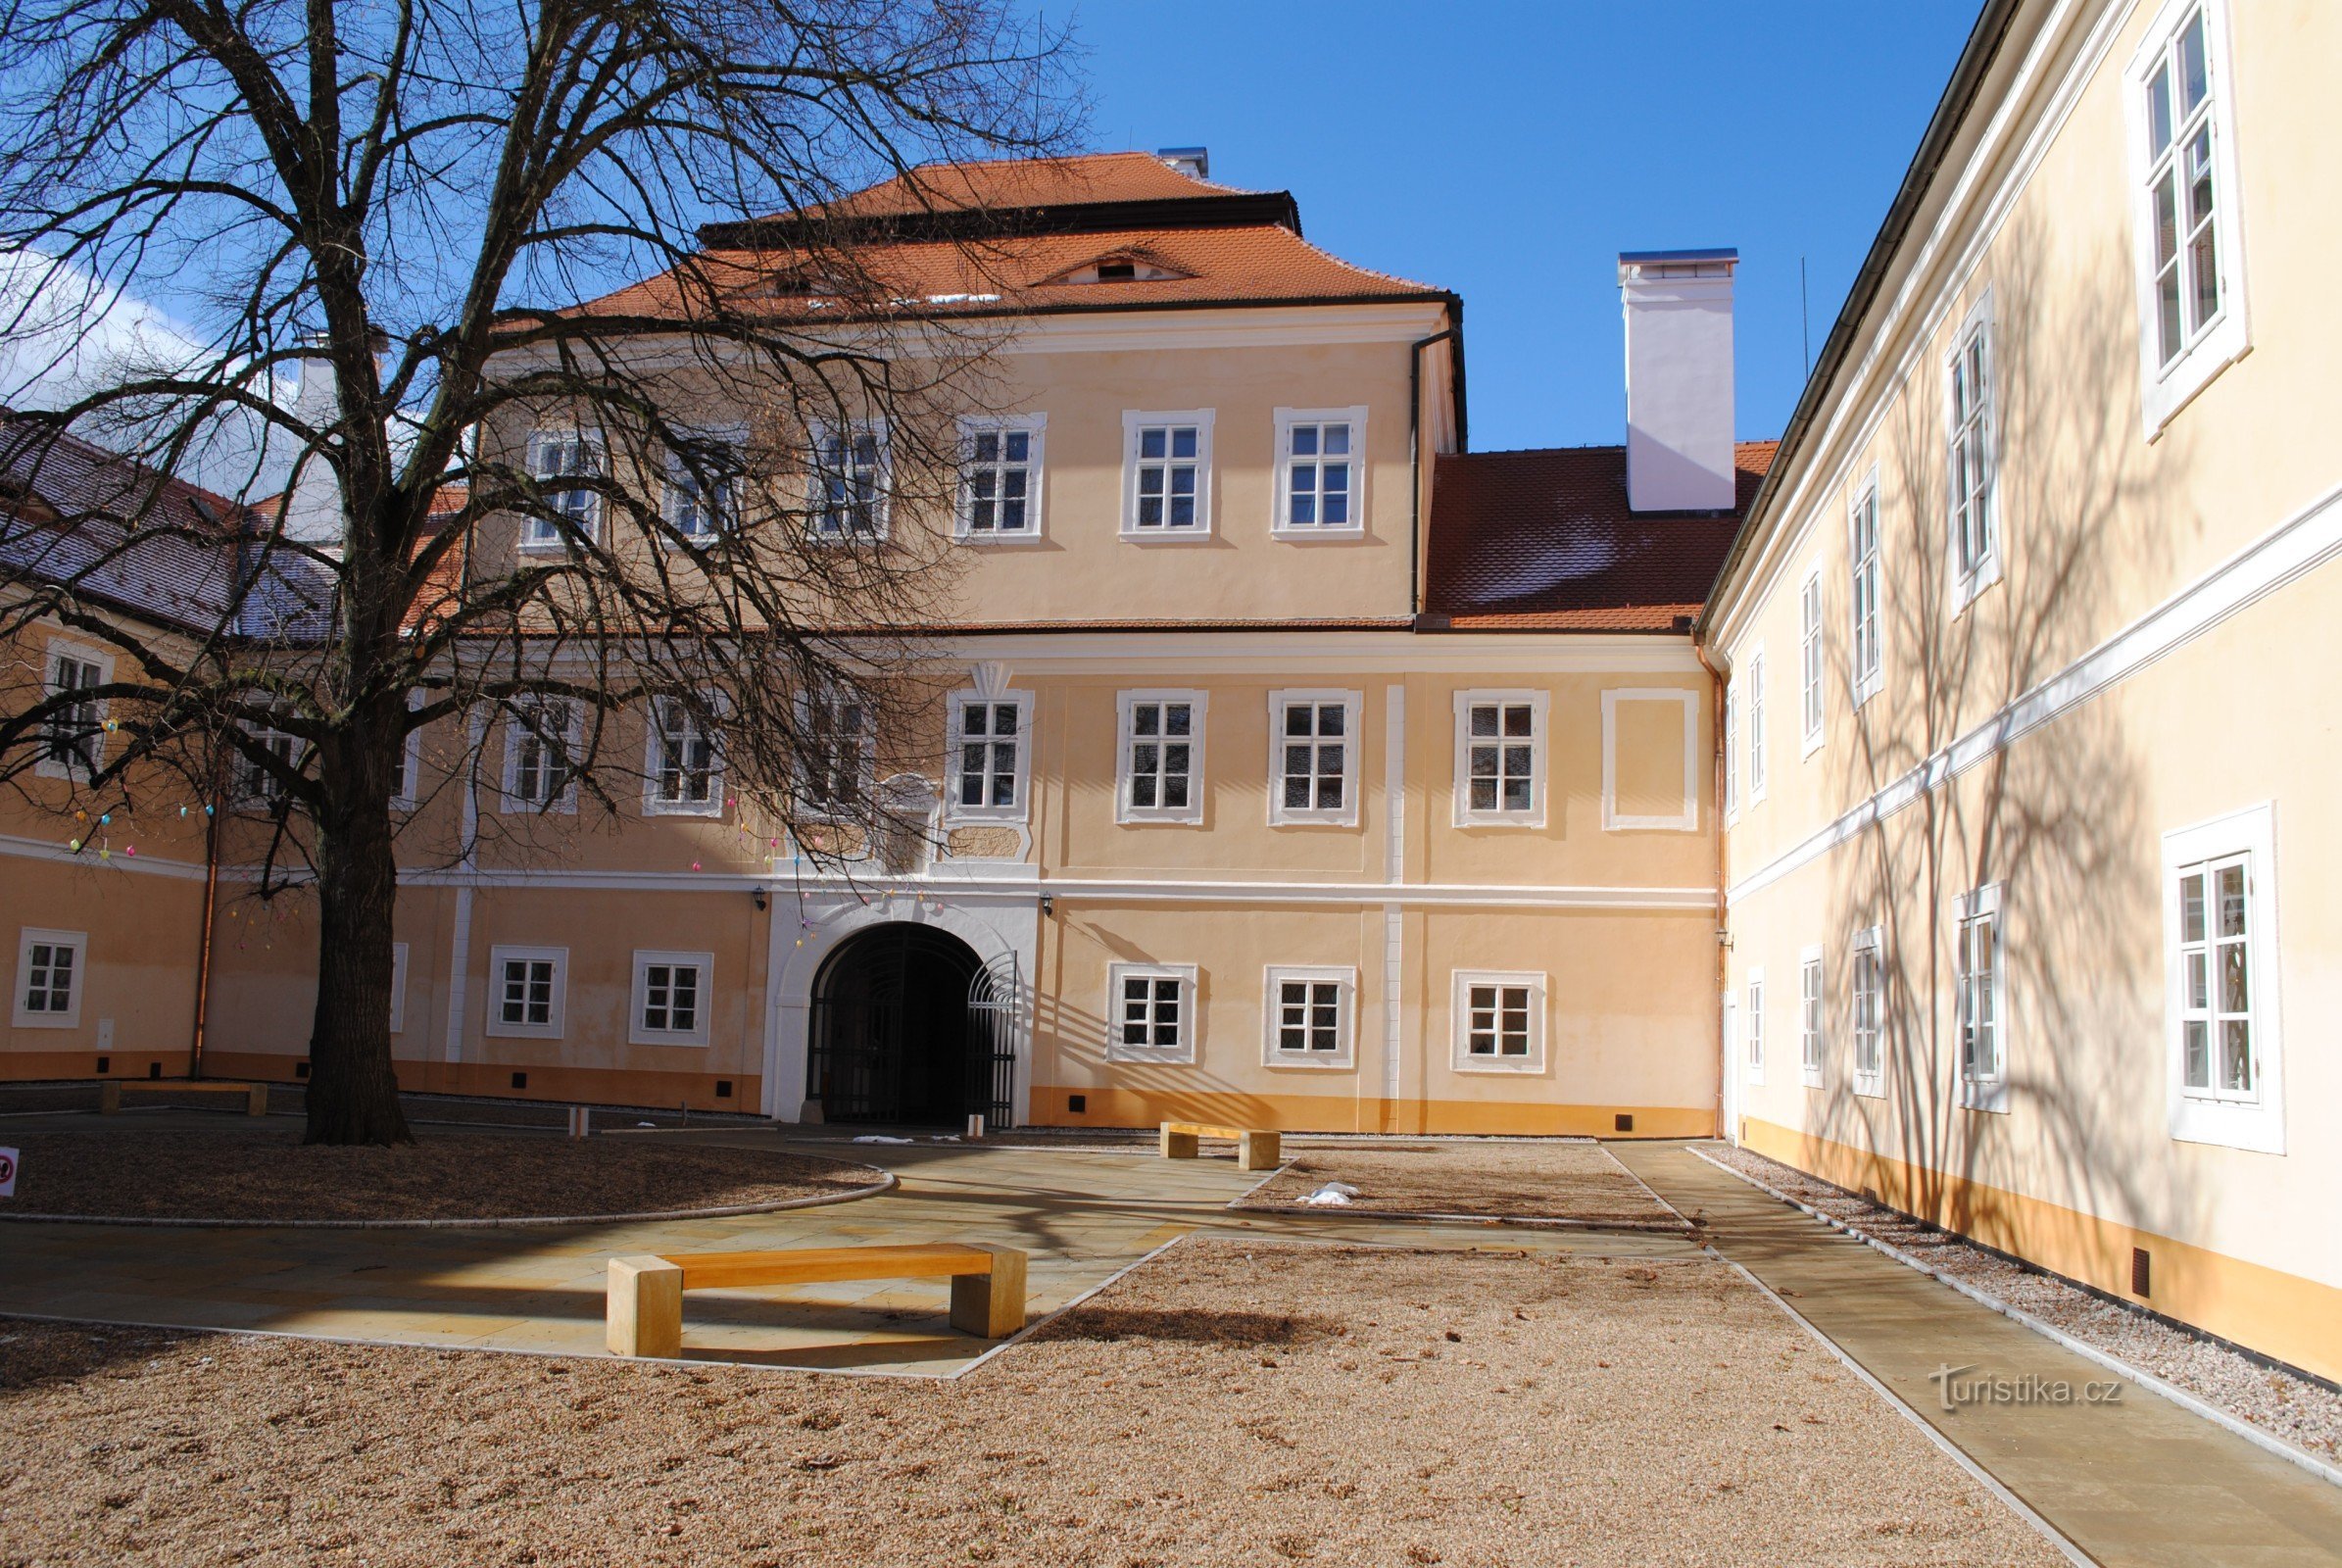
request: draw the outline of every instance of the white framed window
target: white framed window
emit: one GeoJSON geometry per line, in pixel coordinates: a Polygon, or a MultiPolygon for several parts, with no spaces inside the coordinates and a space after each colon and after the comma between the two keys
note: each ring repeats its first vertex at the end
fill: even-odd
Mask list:
{"type": "Polygon", "coordinates": [[[633,956],[633,972],[629,1019],[629,1044],[706,1046],[709,1043],[709,1009],[712,997],[712,954],[636,950],[633,956]]]}
{"type": "Polygon", "coordinates": [[[1850,567],[1848,679],[1851,706],[1858,708],[1878,692],[1882,683],[1882,646],[1880,548],[1878,476],[1875,469],[1854,497],[1849,510],[1849,560],[1850,567]]]}
{"type": "Polygon", "coordinates": [[[1818,564],[1809,572],[1800,589],[1800,692],[1801,757],[1810,758],[1822,748],[1825,738],[1824,681],[1825,673],[1823,576],[1818,564]]]}
{"type": "Polygon", "coordinates": [[[490,1036],[549,1039],[561,1039],[564,1025],[567,948],[494,946],[490,956],[490,990],[485,1032],[490,1036]]]}
{"type": "Polygon", "coordinates": [[[867,799],[875,780],[876,760],[874,726],[868,705],[860,695],[849,692],[802,693],[797,706],[801,729],[799,800],[808,814],[840,820],[853,816],[867,799]]]}
{"type": "Polygon", "coordinates": [[[1109,964],[1106,1055],[1108,1060],[1186,1063],[1195,1060],[1197,1029],[1196,1005],[1197,970],[1194,964],[1117,963],[1109,964]]]}
{"type": "Polygon", "coordinates": [[[951,775],[946,819],[953,821],[1025,821],[1028,816],[1030,725],[1033,701],[1031,693],[1009,692],[988,697],[970,691],[953,695],[950,708],[951,775]]]}
{"type": "Polygon", "coordinates": [[[1962,608],[2000,576],[2001,564],[1996,404],[1992,300],[1988,291],[1964,319],[1946,366],[1948,524],[1954,609],[1962,608]]]}
{"type": "Polygon", "coordinates": [[[1209,409],[1170,413],[1124,412],[1125,463],[1122,537],[1143,540],[1204,538],[1211,534],[1211,447],[1213,412],[1209,409]]]}
{"type": "Polygon", "coordinates": [[[1546,975],[1531,972],[1456,971],[1452,996],[1453,1064],[1458,1071],[1539,1073],[1544,1067],[1546,975]]]}
{"type": "Polygon", "coordinates": [[[523,518],[519,544],[522,551],[543,552],[566,549],[570,530],[589,542],[597,538],[604,501],[600,491],[575,481],[601,481],[608,469],[606,448],[601,433],[572,429],[536,429],[528,438],[526,459],[529,474],[538,487],[544,512],[523,518]]]}
{"type": "MultiPolygon", "coordinates": [[[[391,806],[394,809],[411,811],[419,804],[421,780],[420,774],[422,728],[415,727],[408,730],[400,746],[393,778],[391,806]]],[[[409,692],[407,706],[410,713],[423,707],[428,698],[424,691],[416,690],[409,692]]]]}
{"type": "Polygon", "coordinates": [[[2249,348],[2226,15],[2220,0],[2170,0],[2150,25],[2127,73],[2126,116],[2129,126],[2144,424],[2150,440],[2211,378],[2249,348]]]}
{"type": "Polygon", "coordinates": [[[2008,1102],[2005,936],[2001,884],[1989,884],[1958,897],[1954,909],[1955,1022],[1963,1103],[1971,1108],[2005,1111],[2008,1102]]]}
{"type": "Polygon", "coordinates": [[[64,701],[46,720],[35,771],[39,776],[87,780],[103,763],[107,703],[90,693],[112,681],[113,660],[103,652],[53,639],[45,648],[47,697],[64,701]]]}
{"type": "Polygon", "coordinates": [[[2264,805],[2166,835],[2163,840],[2170,1123],[2173,1139],[2273,1153],[2284,1152],[2276,897],[2274,887],[2273,806],[2264,805]]]}
{"type": "Polygon", "coordinates": [[[1269,821],[1273,825],[1327,824],[1354,827],[1358,819],[1358,732],[1363,704],[1363,693],[1338,690],[1280,690],[1270,692],[1269,821]]]}
{"type": "MultiPolygon", "coordinates": [[[[248,806],[272,806],[286,798],[288,787],[282,776],[247,752],[238,752],[233,762],[239,800],[248,806]]],[[[250,744],[273,759],[285,768],[297,772],[302,764],[305,749],[300,739],[269,722],[248,719],[242,726],[250,744]]]]}
{"type": "Polygon", "coordinates": [[[1737,753],[1741,697],[1741,682],[1736,679],[1727,682],[1724,701],[1722,748],[1723,754],[1723,808],[1727,824],[1736,822],[1739,810],[1739,765],[1737,753]]]}
{"type": "Polygon", "coordinates": [[[721,736],[695,706],[671,696],[656,696],[649,705],[646,729],[646,815],[719,815],[723,808],[723,760],[721,736]]]}
{"type": "Polygon", "coordinates": [[[808,534],[817,541],[870,543],[883,541],[888,533],[891,489],[887,430],[883,421],[847,425],[816,425],[811,434],[808,534]]]}
{"type": "Polygon", "coordinates": [[[1367,408],[1357,406],[1339,410],[1277,409],[1274,413],[1277,460],[1272,532],[1281,537],[1301,538],[1361,534],[1364,530],[1364,444],[1367,408]]]}
{"type": "Polygon", "coordinates": [[[576,805],[576,763],[582,745],[582,714],[577,705],[565,700],[522,698],[506,705],[501,808],[507,812],[574,812],[576,805]]]}
{"type": "Polygon", "coordinates": [[[1800,1004],[1799,1025],[1800,1066],[1803,1083],[1810,1088],[1823,1088],[1826,1056],[1826,1003],[1824,955],[1820,945],[1809,945],[1800,954],[1800,1004]]]}
{"type": "Polygon", "coordinates": [[[1548,695],[1534,691],[1462,691],[1455,696],[1455,819],[1458,826],[1492,825],[1537,827],[1544,826],[1548,695]]]}
{"type": "Polygon", "coordinates": [[[1698,826],[1698,695],[1692,692],[1666,688],[1605,690],[1602,695],[1603,736],[1603,827],[1610,831],[1646,830],[1695,831],[1698,826]],[[1680,810],[1630,812],[1621,808],[1619,777],[1622,742],[1619,728],[1627,710],[1648,703],[1680,710],[1683,764],[1680,810]]]}
{"type": "Polygon", "coordinates": [[[691,453],[670,450],[666,455],[661,505],[662,519],[683,541],[703,545],[735,526],[739,519],[740,481],[748,431],[741,426],[685,434],[691,453]]]}
{"type": "Polygon", "coordinates": [[[1046,414],[996,417],[965,417],[959,422],[960,473],[955,536],[970,543],[1034,541],[1042,537],[1045,470],[1046,414]]]}
{"type": "Polygon", "coordinates": [[[1352,1067],[1353,1062],[1355,968],[1331,967],[1269,966],[1265,976],[1265,1061],[1270,1067],[1352,1067]]]}
{"type": "Polygon", "coordinates": [[[1117,820],[1124,823],[1171,823],[1199,826],[1203,819],[1206,693],[1189,690],[1123,691],[1118,698],[1118,743],[1117,820]]]}
{"type": "Polygon", "coordinates": [[[404,1032],[404,1017],[410,956],[410,944],[396,941],[393,945],[393,958],[388,1032],[396,1035],[404,1032]]]}
{"type": "Polygon", "coordinates": [[[1751,805],[1766,799],[1768,752],[1766,694],[1766,662],[1764,650],[1760,647],[1750,655],[1747,665],[1748,798],[1751,805]]]}
{"type": "Polygon", "coordinates": [[[1765,985],[1763,968],[1756,967],[1748,970],[1744,983],[1745,1000],[1742,1019],[1745,1082],[1759,1086],[1765,1083],[1765,985]]]}
{"type": "Polygon", "coordinates": [[[14,1027],[64,1029],[77,1028],[86,978],[87,934],[81,932],[26,927],[21,929],[12,1014],[14,1027]]]}
{"type": "Polygon", "coordinates": [[[1856,932],[1849,943],[1851,1013],[1850,1026],[1855,1093],[1874,1098],[1883,1095],[1887,981],[1881,927],[1872,926],[1856,932]]]}

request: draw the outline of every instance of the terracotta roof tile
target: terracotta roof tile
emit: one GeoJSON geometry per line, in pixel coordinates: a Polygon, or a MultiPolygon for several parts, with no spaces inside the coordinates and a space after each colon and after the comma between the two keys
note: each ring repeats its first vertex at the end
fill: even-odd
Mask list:
{"type": "Polygon", "coordinates": [[[1425,630],[1674,631],[1700,610],[1779,444],[1768,441],[1737,444],[1737,507],[1728,514],[1634,514],[1627,506],[1625,448],[1613,446],[1449,455],[1438,458],[1426,556],[1425,630]]]}
{"type": "Polygon", "coordinates": [[[1242,193],[1239,188],[1197,178],[1175,170],[1156,155],[1136,151],[1040,159],[1020,159],[930,164],[854,193],[821,209],[831,215],[861,217],[898,215],[923,211],[1049,207],[1112,202],[1160,200],[1242,193]]]}

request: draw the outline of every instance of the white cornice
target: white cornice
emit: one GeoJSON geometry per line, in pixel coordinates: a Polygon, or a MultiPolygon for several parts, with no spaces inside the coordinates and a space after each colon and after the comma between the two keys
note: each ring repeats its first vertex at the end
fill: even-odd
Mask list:
{"type": "Polygon", "coordinates": [[[931,645],[937,659],[1001,662],[1020,672],[1113,673],[1130,670],[1187,669],[1203,678],[1215,673],[1282,676],[1287,674],[1405,673],[1410,671],[1701,674],[1702,668],[1687,637],[1525,633],[1500,635],[1422,634],[1409,631],[1185,631],[1171,624],[1160,629],[1051,633],[946,634],[931,645]]]}
{"type": "Polygon", "coordinates": [[[66,844],[11,834],[0,834],[0,854],[40,859],[71,865],[93,872],[116,871],[125,874],[144,874],[199,880],[206,874],[203,864],[151,855],[137,855],[126,852],[101,860],[94,849],[71,850],[66,844]]]}

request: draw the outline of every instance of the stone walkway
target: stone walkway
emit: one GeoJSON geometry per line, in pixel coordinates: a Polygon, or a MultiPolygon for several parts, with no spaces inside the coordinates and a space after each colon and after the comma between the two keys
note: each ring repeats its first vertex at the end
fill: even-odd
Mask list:
{"type": "MultiPolygon", "coordinates": [[[[1031,1316],[1053,1312],[1167,1242],[1200,1231],[1283,1239],[1597,1251],[1613,1255],[1693,1255],[1681,1237],[1605,1236],[1227,1213],[1223,1205],[1263,1179],[1221,1157],[1168,1163],[1144,1152],[951,1145],[852,1146],[832,1138],[778,1148],[877,1162],[897,1172],[901,1186],[879,1197],[816,1208],[699,1220],[499,1230],[182,1229],[39,1223],[0,1227],[0,1313],[191,1328],[235,1329],[422,1346],[602,1355],[606,1260],[612,1254],[964,1240],[1027,1250],[1031,1316]]],[[[696,1291],[686,1299],[686,1357],[845,1371],[948,1374],[963,1369],[991,1347],[949,1328],[943,1281],[874,1281],[772,1291],[696,1291]]],[[[638,1136],[774,1149],[771,1131],[725,1130],[638,1136]]]]}
{"type": "Polygon", "coordinates": [[[2007,1489],[2107,1568],[2148,1565],[2292,1568],[2342,1563],[2342,1491],[2147,1391],[2125,1384],[2116,1403],[1971,1403],[1947,1413],[1932,1374],[1959,1367],[1963,1379],[1992,1377],[2079,1386],[2112,1378],[2106,1369],[1768,1197],[1677,1145],[1613,1144],[1622,1162],[1684,1213],[1703,1210],[1715,1250],[1746,1268],[2007,1489]]]}

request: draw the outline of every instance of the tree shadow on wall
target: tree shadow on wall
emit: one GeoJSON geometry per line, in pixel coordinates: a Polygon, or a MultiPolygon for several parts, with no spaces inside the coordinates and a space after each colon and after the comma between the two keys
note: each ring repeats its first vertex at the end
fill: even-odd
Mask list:
{"type": "Polygon", "coordinates": [[[2198,523],[2172,501],[2191,457],[2175,433],[2150,448],[2140,437],[2136,397],[2137,328],[2128,253],[2110,244],[2081,259],[2061,254],[2039,219],[2015,220],[2003,236],[1990,272],[2002,580],[1959,604],[1948,520],[1946,386],[1950,332],[1922,355],[1887,424],[1878,478],[1885,687],[1854,714],[1851,743],[1830,748],[1832,799],[1857,801],[1919,782],[1916,798],[1868,826],[1833,865],[1828,901],[1830,1061],[1810,1125],[1824,1138],[1876,1154],[1864,1173],[1882,1199],[1933,1222],[2111,1287],[2126,1283],[2113,1244],[2077,1216],[2093,1215],[2178,1235],[2201,1216],[2201,1199],[2181,1188],[2163,1129],[2164,1045],[2159,985],[2136,980],[2161,974],[2160,848],[2142,756],[2153,738],[2132,733],[2118,704],[2100,697],[2028,733],[2025,697],[2144,608],[2174,559],[2173,540],[2198,523]],[[1970,1108],[1963,1079],[1957,948],[1961,897],[1999,884],[2007,1011],[1998,1021],[2008,1112],[1970,1108]],[[1852,1074],[1850,932],[1879,926],[1886,980],[1880,1094],[1857,1094],[1852,1074]],[[2057,1206],[2025,1209],[2018,1193],[2057,1206]]]}

